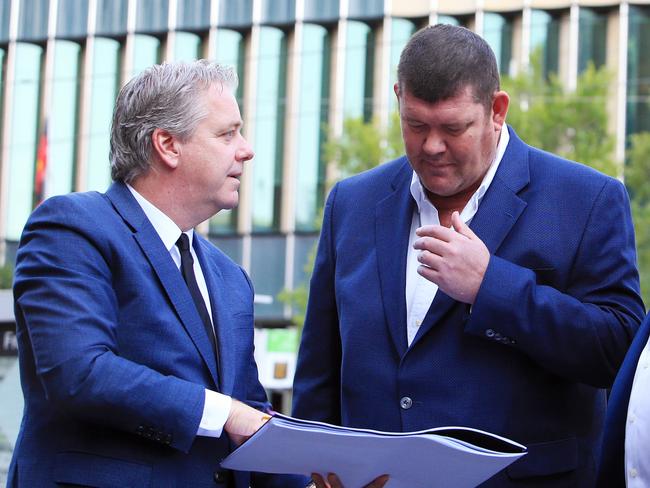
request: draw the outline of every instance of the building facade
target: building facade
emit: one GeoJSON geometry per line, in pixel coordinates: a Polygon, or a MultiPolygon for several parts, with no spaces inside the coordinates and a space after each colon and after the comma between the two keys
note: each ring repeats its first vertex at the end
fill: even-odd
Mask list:
{"type": "Polygon", "coordinates": [[[628,135],[650,128],[650,0],[625,2],[604,0],[305,0],[1,0],[0,5],[0,263],[13,261],[21,230],[31,210],[41,198],[72,191],[105,190],[110,183],[108,144],[112,106],[120,85],[150,64],[166,60],[206,57],[236,66],[241,80],[238,95],[245,123],[244,132],[257,153],[243,175],[240,208],[218,215],[199,229],[250,273],[257,289],[256,314],[258,321],[269,325],[287,323],[292,310],[276,298],[279,291],[305,281],[304,264],[317,235],[317,218],[332,170],[321,154],[327,133],[340,134],[346,117],[376,118],[386,123],[396,104],[392,88],[400,52],[412,32],[426,24],[441,23],[464,25],[485,37],[495,50],[502,74],[514,74],[527,66],[532,52],[540,49],[545,72],[556,72],[568,87],[575,86],[578,75],[590,63],[607,66],[613,74],[609,100],[611,130],[616,134],[616,159],[622,163],[628,135]]]}

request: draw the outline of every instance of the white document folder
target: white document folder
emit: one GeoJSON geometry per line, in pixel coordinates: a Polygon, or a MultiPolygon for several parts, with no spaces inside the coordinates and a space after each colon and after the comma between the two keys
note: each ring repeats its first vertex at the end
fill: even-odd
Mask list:
{"type": "Polygon", "coordinates": [[[524,455],[527,447],[508,439],[476,429],[460,427],[445,427],[415,432],[395,433],[340,427],[325,423],[302,420],[276,414],[262,428],[221,462],[221,466],[228,469],[272,473],[302,474],[308,476],[312,473],[336,473],[346,488],[361,488],[383,473],[391,476],[385,488],[475,487],[524,455]]]}

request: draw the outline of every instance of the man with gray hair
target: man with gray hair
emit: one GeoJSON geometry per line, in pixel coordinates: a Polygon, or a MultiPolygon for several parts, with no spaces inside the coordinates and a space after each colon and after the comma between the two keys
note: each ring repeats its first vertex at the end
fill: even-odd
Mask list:
{"type": "Polygon", "coordinates": [[[222,210],[235,207],[244,163],[253,158],[253,150],[241,134],[242,119],[234,96],[238,78],[232,69],[205,61],[156,65],[131,80],[121,91],[116,102],[111,135],[112,185],[104,195],[93,191],[50,198],[35,210],[25,226],[17,255],[14,291],[21,378],[25,400],[25,411],[9,473],[8,486],[39,487],[65,485],[138,487],[219,486],[237,487],[287,485],[290,481],[221,470],[218,461],[266,422],[270,406],[258,378],[253,355],[253,290],[246,272],[194,231],[194,227],[222,210]]]}

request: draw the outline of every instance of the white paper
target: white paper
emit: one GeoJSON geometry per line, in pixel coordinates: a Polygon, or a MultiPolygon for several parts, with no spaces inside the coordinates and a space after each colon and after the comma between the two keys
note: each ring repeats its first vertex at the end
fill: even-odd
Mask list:
{"type": "Polygon", "coordinates": [[[221,463],[222,467],[235,470],[309,475],[314,472],[323,474],[336,473],[346,488],[361,488],[383,473],[391,476],[385,488],[398,488],[473,487],[486,480],[525,454],[525,446],[487,432],[461,427],[448,427],[408,433],[393,433],[341,427],[323,423],[306,421],[279,415],[269,420],[258,432],[232,453],[221,463]],[[481,446],[454,437],[467,439],[467,434],[488,444],[481,446]],[[500,450],[485,448],[496,444],[500,450]]]}

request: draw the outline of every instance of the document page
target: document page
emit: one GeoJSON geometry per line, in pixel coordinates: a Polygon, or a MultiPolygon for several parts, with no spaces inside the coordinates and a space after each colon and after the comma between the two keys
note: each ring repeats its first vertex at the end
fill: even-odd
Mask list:
{"type": "Polygon", "coordinates": [[[220,465],[228,469],[274,473],[288,473],[308,475],[314,472],[325,474],[330,472],[337,473],[346,488],[360,488],[382,474],[391,475],[386,488],[474,487],[526,454],[525,446],[496,435],[474,429],[458,427],[448,427],[408,433],[394,433],[342,427],[277,415],[267,422],[260,430],[225,459],[220,465]]]}

